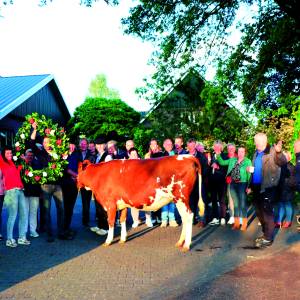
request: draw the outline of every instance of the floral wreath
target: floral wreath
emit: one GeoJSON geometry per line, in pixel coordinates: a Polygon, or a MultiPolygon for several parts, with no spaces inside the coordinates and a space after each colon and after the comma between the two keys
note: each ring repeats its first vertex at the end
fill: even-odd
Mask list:
{"type": "Polygon", "coordinates": [[[16,154],[13,158],[17,164],[22,165],[23,172],[22,173],[22,178],[25,183],[40,184],[44,184],[48,182],[52,182],[63,176],[63,172],[65,167],[68,163],[67,159],[68,155],[68,144],[69,140],[63,127],[58,127],[58,124],[54,124],[51,119],[47,119],[44,115],[40,115],[36,112],[25,117],[26,120],[17,132],[15,146],[16,154]],[[32,125],[35,121],[37,124],[37,132],[43,137],[49,138],[49,143],[52,150],[50,154],[51,159],[46,168],[35,170],[25,162],[24,156],[25,152],[28,147],[26,144],[31,138],[31,133],[32,125]]]}

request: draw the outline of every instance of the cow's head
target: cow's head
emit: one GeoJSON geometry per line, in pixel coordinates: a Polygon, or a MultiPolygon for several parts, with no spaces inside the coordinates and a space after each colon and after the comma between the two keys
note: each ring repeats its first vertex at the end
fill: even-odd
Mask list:
{"type": "Polygon", "coordinates": [[[78,189],[83,188],[86,186],[87,179],[86,176],[86,171],[87,167],[92,163],[88,160],[84,160],[83,162],[79,162],[78,169],[77,185],[78,189]]]}

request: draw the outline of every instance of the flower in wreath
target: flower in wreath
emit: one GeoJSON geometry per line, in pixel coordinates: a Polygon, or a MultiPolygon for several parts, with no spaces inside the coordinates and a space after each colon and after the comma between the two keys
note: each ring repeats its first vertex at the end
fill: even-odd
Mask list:
{"type": "Polygon", "coordinates": [[[16,136],[15,145],[16,154],[15,155],[15,159],[19,165],[23,166],[22,178],[25,183],[40,184],[44,184],[48,182],[52,182],[57,180],[63,176],[63,172],[69,162],[66,160],[68,153],[69,140],[64,129],[56,124],[50,119],[35,112],[25,117],[25,121],[19,129],[16,136]],[[34,169],[25,162],[24,158],[27,142],[30,140],[32,131],[32,124],[37,123],[37,133],[42,137],[47,137],[49,140],[49,144],[51,151],[49,152],[51,159],[47,167],[39,170],[34,169]]]}

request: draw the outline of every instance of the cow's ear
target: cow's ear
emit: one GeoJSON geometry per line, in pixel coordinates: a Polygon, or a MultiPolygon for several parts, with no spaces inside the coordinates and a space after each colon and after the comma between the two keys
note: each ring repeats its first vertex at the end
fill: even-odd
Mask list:
{"type": "Polygon", "coordinates": [[[87,167],[88,166],[92,163],[88,160],[85,160],[82,162],[81,169],[84,171],[87,167]]]}

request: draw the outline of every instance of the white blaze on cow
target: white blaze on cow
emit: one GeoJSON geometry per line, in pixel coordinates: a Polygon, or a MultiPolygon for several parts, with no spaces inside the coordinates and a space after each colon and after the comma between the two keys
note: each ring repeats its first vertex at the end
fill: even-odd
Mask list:
{"type": "Polygon", "coordinates": [[[106,245],[112,244],[115,220],[117,210],[121,210],[120,223],[121,221],[121,238],[120,242],[125,242],[127,237],[126,228],[126,217],[127,207],[134,207],[141,210],[148,211],[155,211],[172,201],[175,202],[182,219],[182,230],[180,238],[176,245],[185,251],[189,249],[191,244],[193,215],[189,205],[189,198],[197,178],[199,178],[199,201],[198,203],[200,215],[204,215],[204,205],[201,195],[201,169],[198,160],[192,156],[188,155],[175,156],[143,160],[115,160],[108,162],[95,165],[85,161],[79,165],[78,180],[78,187],[89,187],[93,192],[97,200],[106,210],[108,214],[109,232],[105,244],[106,245]]]}

